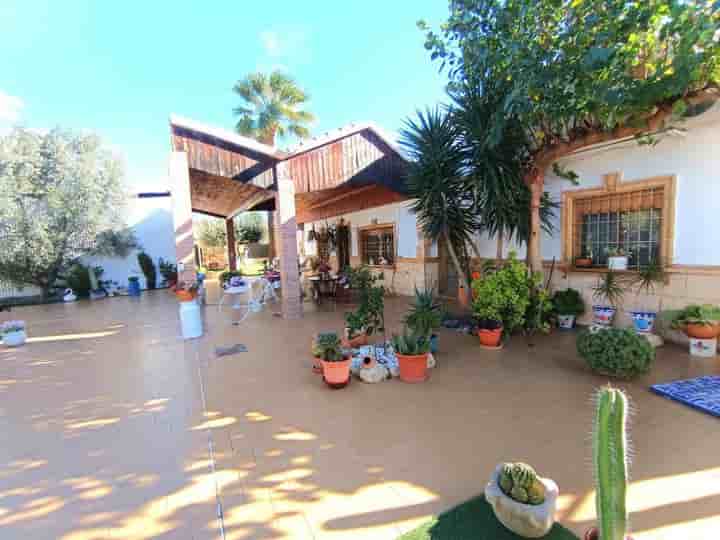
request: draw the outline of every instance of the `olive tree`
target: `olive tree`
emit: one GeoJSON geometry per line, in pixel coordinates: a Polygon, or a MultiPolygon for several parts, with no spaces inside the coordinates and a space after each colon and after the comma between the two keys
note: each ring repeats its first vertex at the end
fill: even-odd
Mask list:
{"type": "Polygon", "coordinates": [[[495,113],[495,123],[520,122],[529,144],[518,149],[525,154],[525,178],[531,192],[528,256],[533,269],[540,270],[542,261],[540,252],[541,208],[545,172],[552,165],[561,176],[573,179],[573,172],[559,169],[557,160],[584,147],[635,136],[641,142],[652,142],[675,123],[688,116],[699,114],[720,98],[720,2],[712,0],[450,0],[450,16],[438,33],[419,23],[426,32],[426,47],[449,73],[451,87],[468,83],[481,87],[489,81],[504,81],[507,85],[506,95],[495,113]]]}
{"type": "Polygon", "coordinates": [[[0,140],[0,278],[19,285],[30,284],[40,288],[45,298],[49,296],[59,276],[83,255],[102,252],[127,250],[128,244],[134,244],[134,238],[122,230],[122,212],[126,198],[122,188],[120,163],[102,146],[97,136],[56,129],[43,133],[22,129],[16,129],[0,140]]]}

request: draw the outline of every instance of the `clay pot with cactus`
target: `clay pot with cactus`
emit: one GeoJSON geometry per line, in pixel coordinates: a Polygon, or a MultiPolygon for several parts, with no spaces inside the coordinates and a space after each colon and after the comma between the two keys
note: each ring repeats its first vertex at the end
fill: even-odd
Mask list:
{"type": "Polygon", "coordinates": [[[597,397],[596,416],[593,437],[593,463],[596,486],[596,511],[599,525],[587,531],[584,540],[633,540],[628,534],[628,514],[626,504],[628,480],[627,435],[627,398],[621,390],[608,386],[600,390],[597,397]]]}

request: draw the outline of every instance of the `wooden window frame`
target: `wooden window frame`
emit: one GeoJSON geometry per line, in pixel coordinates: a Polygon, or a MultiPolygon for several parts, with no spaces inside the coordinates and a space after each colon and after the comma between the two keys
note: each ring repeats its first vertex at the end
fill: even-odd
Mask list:
{"type": "Polygon", "coordinates": [[[373,268],[394,268],[397,261],[396,249],[397,247],[397,231],[394,223],[377,223],[379,224],[374,224],[358,227],[358,252],[361,264],[373,268]],[[393,263],[388,265],[373,265],[364,263],[365,259],[363,236],[368,232],[382,230],[384,229],[389,229],[392,231],[393,251],[393,263]]]}
{"type": "Polygon", "coordinates": [[[656,176],[644,179],[629,181],[622,181],[622,174],[618,172],[603,175],[603,186],[598,188],[587,188],[564,191],[562,195],[561,225],[562,231],[562,259],[570,270],[581,272],[602,273],[608,270],[601,268],[576,268],[574,262],[580,254],[574,253],[574,241],[573,236],[575,213],[575,204],[577,200],[653,189],[663,189],[663,203],[661,225],[660,252],[662,258],[667,266],[671,266],[674,259],[674,244],[677,179],[675,175],[656,176]]]}

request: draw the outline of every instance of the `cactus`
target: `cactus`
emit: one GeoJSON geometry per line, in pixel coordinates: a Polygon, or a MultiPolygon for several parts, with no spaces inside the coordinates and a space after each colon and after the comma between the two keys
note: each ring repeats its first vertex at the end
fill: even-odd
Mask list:
{"type": "Polygon", "coordinates": [[[518,502],[523,503],[528,503],[528,496],[527,492],[524,488],[519,485],[514,485],[511,491],[510,496],[518,502]]]}
{"type": "Polygon", "coordinates": [[[599,537],[603,540],[626,540],[628,518],[626,506],[627,478],[627,435],[626,430],[627,398],[622,391],[608,386],[599,391],[597,401],[596,421],[593,438],[593,456],[596,487],[596,505],[599,527],[599,537]]]}
{"type": "Polygon", "coordinates": [[[538,505],[544,503],[545,499],[545,486],[540,482],[534,469],[529,465],[522,463],[506,463],[502,465],[498,479],[498,485],[505,494],[520,503],[527,504],[538,505]]]}

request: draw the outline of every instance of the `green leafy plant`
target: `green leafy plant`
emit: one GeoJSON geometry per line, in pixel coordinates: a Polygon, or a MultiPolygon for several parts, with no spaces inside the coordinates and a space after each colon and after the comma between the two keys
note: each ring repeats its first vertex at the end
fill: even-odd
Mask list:
{"type": "Polygon", "coordinates": [[[404,323],[412,329],[424,335],[430,336],[435,329],[439,328],[442,322],[442,309],[440,304],[437,300],[433,289],[426,289],[421,291],[416,286],[414,300],[409,312],[404,319],[404,323]]]}
{"type": "Polygon", "coordinates": [[[667,279],[667,274],[663,265],[658,260],[653,259],[645,266],[640,269],[635,276],[631,284],[637,287],[637,293],[653,294],[657,285],[663,285],[667,279]]]}
{"type": "Polygon", "coordinates": [[[676,329],[681,329],[690,324],[709,326],[717,324],[720,320],[720,307],[709,304],[698,305],[692,303],[681,310],[672,312],[672,317],[671,326],[676,329]]]}
{"type": "Polygon", "coordinates": [[[580,355],[594,371],[604,375],[626,379],[648,372],[655,358],[655,351],[648,341],[629,329],[608,328],[596,331],[587,330],[578,335],[577,342],[577,350],[580,355]]]}
{"type": "Polygon", "coordinates": [[[156,288],[157,282],[157,274],[155,265],[151,258],[147,253],[143,251],[137,254],[138,263],[146,279],[147,288],[151,290],[156,288]]]}
{"type": "Polygon", "coordinates": [[[623,257],[630,256],[632,250],[621,247],[606,247],[606,253],[608,257],[623,257]]]}
{"type": "MultiPolygon", "coordinates": [[[[88,297],[92,287],[91,279],[89,273],[90,267],[77,262],[59,277],[58,285],[60,289],[68,288],[72,289],[77,296],[83,298],[88,297]]],[[[99,280],[105,270],[101,267],[97,266],[92,269],[99,280]]]]}
{"type": "Polygon", "coordinates": [[[622,305],[625,292],[625,282],[621,275],[612,270],[608,270],[598,281],[596,285],[592,288],[594,299],[600,301],[606,300],[610,306],[617,308],[622,305]]]}
{"type": "Polygon", "coordinates": [[[363,332],[368,335],[385,330],[384,323],[384,303],[385,289],[383,285],[378,283],[384,279],[383,273],[375,274],[366,265],[355,269],[349,269],[348,276],[351,287],[357,291],[359,303],[356,310],[345,314],[346,325],[349,331],[348,338],[352,339],[363,332]]]}
{"type": "Polygon", "coordinates": [[[393,348],[395,352],[402,355],[411,356],[420,355],[429,352],[430,348],[430,343],[429,336],[420,332],[404,327],[402,335],[393,335],[392,340],[393,348]]]}
{"type": "Polygon", "coordinates": [[[538,331],[545,333],[549,332],[551,328],[551,323],[553,316],[553,305],[549,291],[542,286],[542,276],[538,273],[530,273],[528,277],[529,303],[526,311],[525,318],[524,329],[527,334],[532,334],[538,331]]]}
{"type": "Polygon", "coordinates": [[[545,488],[541,481],[539,480],[535,471],[531,466],[524,463],[504,463],[501,468],[501,472],[498,479],[498,485],[505,494],[520,503],[534,505],[541,505],[545,500],[545,488]]]}
{"type": "Polygon", "coordinates": [[[596,510],[599,528],[599,537],[603,540],[626,540],[628,528],[628,513],[626,505],[626,497],[628,484],[627,429],[627,396],[620,390],[608,386],[598,391],[595,423],[593,433],[593,463],[596,486],[596,510]]]}
{"type": "Polygon", "coordinates": [[[341,346],[341,342],[336,332],[319,333],[313,344],[313,355],[326,361],[338,361],[343,359],[341,346]]]}
{"type": "Polygon", "coordinates": [[[552,298],[553,310],[559,315],[568,315],[581,316],[585,311],[585,304],[580,292],[569,287],[568,289],[556,292],[552,298]]]}
{"type": "Polygon", "coordinates": [[[473,312],[476,318],[482,320],[492,320],[502,322],[505,332],[510,333],[516,329],[522,328],[525,323],[527,311],[531,301],[528,273],[527,267],[517,259],[515,254],[511,252],[509,261],[497,270],[473,281],[472,285],[474,294],[473,307],[473,312]]]}

